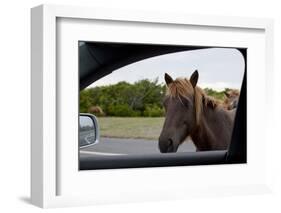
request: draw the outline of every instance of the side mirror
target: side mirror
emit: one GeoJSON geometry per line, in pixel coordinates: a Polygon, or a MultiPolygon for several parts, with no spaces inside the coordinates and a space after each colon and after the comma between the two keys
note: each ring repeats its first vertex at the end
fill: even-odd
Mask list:
{"type": "Polygon", "coordinates": [[[81,148],[99,143],[99,127],[97,119],[94,115],[86,113],[80,113],[79,120],[79,144],[80,148],[81,148]]]}

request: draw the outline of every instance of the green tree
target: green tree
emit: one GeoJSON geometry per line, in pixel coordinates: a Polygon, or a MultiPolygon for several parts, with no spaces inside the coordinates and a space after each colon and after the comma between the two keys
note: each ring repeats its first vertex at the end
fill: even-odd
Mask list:
{"type": "MultiPolygon", "coordinates": [[[[140,80],[132,84],[124,81],[118,82],[117,84],[102,86],[98,86],[93,88],[89,88],[84,90],[80,92],[80,112],[87,112],[93,106],[97,106],[101,108],[105,115],[110,116],[144,116],[153,117],[164,116],[164,111],[162,101],[165,95],[166,91],[166,86],[159,83],[157,78],[153,80],[146,79],[140,80]]],[[[206,94],[220,100],[224,100],[225,97],[224,92],[230,89],[227,88],[223,91],[218,92],[210,88],[204,88],[206,94]]]]}
{"type": "Polygon", "coordinates": [[[88,112],[89,107],[92,105],[92,101],[91,96],[89,90],[84,90],[80,92],[80,112],[88,112]]]}

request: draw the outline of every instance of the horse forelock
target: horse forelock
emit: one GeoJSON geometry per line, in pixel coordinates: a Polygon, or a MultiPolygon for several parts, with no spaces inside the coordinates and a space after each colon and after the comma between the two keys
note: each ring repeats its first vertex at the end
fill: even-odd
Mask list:
{"type": "Polygon", "coordinates": [[[193,96],[194,92],[194,90],[191,84],[188,79],[182,78],[178,78],[172,82],[168,85],[167,95],[173,97],[177,97],[181,96],[185,98],[193,96]]]}
{"type": "Polygon", "coordinates": [[[206,95],[204,91],[199,87],[197,85],[194,89],[193,87],[189,80],[185,78],[177,78],[167,86],[167,91],[166,95],[171,97],[175,97],[180,99],[181,97],[186,98],[193,98],[194,96],[194,104],[195,108],[196,122],[198,126],[198,123],[199,125],[201,113],[202,115],[203,106],[208,107],[212,107],[210,108],[215,109],[219,103],[219,102],[212,98],[206,95]]]}

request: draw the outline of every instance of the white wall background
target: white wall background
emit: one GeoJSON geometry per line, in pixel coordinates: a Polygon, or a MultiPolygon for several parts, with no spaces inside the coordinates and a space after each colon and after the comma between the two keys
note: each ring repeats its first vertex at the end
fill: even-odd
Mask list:
{"type": "MultiPolygon", "coordinates": [[[[30,92],[30,8],[43,3],[68,4],[77,5],[76,1],[72,0],[41,1],[35,0],[10,0],[1,2],[0,12],[1,40],[0,51],[1,55],[0,60],[1,65],[0,92],[1,101],[0,108],[1,117],[0,121],[1,129],[0,163],[2,171],[0,177],[0,212],[36,212],[41,210],[29,204],[30,172],[30,92]]],[[[252,1],[248,0],[205,0],[182,1],[174,0],[166,1],[162,0],[114,1],[105,0],[101,1],[89,0],[79,0],[79,6],[92,6],[159,11],[166,12],[182,12],[196,14],[208,14],[238,16],[261,17],[273,18],[275,22],[275,41],[274,46],[275,60],[274,64],[275,74],[274,82],[275,86],[273,93],[276,97],[274,117],[275,127],[272,134],[274,150],[271,154],[275,160],[281,162],[281,140],[278,134],[281,127],[279,120],[281,116],[281,62],[280,58],[281,54],[281,17],[279,1],[269,0],[252,1]]],[[[145,212],[177,212],[181,211],[190,212],[270,212],[280,212],[281,208],[280,202],[281,198],[281,167],[275,162],[275,182],[274,193],[270,195],[214,198],[195,198],[191,200],[150,203],[126,204],[103,206],[85,207],[66,209],[70,212],[145,212]]],[[[58,212],[64,209],[47,210],[47,211],[58,212]]]]}

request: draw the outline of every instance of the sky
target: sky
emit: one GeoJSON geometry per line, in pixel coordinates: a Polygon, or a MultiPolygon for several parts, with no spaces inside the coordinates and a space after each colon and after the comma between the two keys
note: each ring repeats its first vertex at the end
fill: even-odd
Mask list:
{"type": "Polygon", "coordinates": [[[220,91],[226,88],[240,89],[242,82],[244,71],[244,59],[242,55],[238,50],[230,48],[211,48],[207,49],[202,49],[168,54],[154,57],[131,64],[116,70],[112,73],[100,79],[89,86],[90,87],[113,84],[122,81],[126,81],[132,83],[142,79],[148,79],[155,80],[157,77],[160,83],[164,84],[164,74],[167,73],[174,78],[181,77],[189,78],[193,72],[193,71],[198,70],[199,74],[199,79],[197,85],[202,88],[208,87],[220,91]]]}

